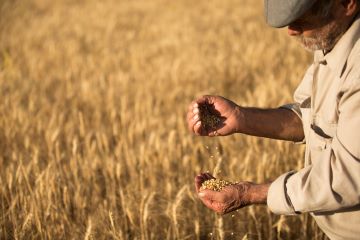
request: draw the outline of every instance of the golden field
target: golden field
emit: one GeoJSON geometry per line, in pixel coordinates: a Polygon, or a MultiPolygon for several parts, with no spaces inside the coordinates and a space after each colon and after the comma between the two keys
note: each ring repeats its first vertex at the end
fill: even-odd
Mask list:
{"type": "Polygon", "coordinates": [[[217,175],[231,181],[268,182],[286,171],[302,168],[304,147],[290,143],[239,135],[219,138],[195,137],[188,132],[185,120],[188,105],[194,98],[203,94],[222,95],[244,106],[277,107],[292,100],[292,94],[312,58],[286,35],[286,30],[271,29],[264,22],[261,0],[201,0],[197,1],[183,0],[170,1],[162,0],[103,0],[55,0],[0,0],[0,239],[280,239],[321,239],[325,238],[309,215],[282,217],[270,213],[266,206],[252,206],[224,216],[217,215],[201,204],[194,192],[193,179],[199,172],[221,170],[217,175]]]}

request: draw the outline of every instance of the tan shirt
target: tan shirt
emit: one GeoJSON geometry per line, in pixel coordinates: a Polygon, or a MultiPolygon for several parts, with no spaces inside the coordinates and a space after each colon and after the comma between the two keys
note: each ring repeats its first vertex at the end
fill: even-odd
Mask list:
{"type": "Polygon", "coordinates": [[[316,51],[314,55],[314,62],[307,71],[294,96],[296,103],[284,106],[298,113],[302,120],[304,129],[306,146],[305,159],[305,167],[299,171],[286,173],[275,180],[270,187],[267,200],[268,206],[272,212],[279,214],[293,214],[305,212],[310,212],[322,230],[332,239],[360,239],[360,39],[360,18],[358,17],[332,50],[324,56],[323,51],[316,51]]]}

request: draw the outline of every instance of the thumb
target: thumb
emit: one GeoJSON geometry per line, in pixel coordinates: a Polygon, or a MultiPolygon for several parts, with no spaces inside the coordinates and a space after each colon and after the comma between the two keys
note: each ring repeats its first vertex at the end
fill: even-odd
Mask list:
{"type": "Polygon", "coordinates": [[[213,103],[213,99],[211,95],[204,95],[200,97],[196,100],[196,103],[201,104],[211,104],[213,103]]]}
{"type": "Polygon", "coordinates": [[[221,136],[221,135],[216,129],[215,131],[213,131],[208,134],[210,138],[211,137],[221,136]]]}

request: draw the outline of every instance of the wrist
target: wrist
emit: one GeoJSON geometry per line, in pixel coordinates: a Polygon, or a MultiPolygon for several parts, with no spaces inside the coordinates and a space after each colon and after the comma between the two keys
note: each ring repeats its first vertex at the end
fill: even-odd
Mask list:
{"type": "Polygon", "coordinates": [[[235,110],[234,111],[236,122],[235,132],[238,133],[243,133],[245,129],[245,108],[244,108],[240,106],[236,106],[235,110]]]}

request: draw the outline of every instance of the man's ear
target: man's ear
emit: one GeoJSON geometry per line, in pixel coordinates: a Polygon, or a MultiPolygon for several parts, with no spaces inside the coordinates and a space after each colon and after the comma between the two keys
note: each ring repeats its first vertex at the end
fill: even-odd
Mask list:
{"type": "Polygon", "coordinates": [[[340,0],[341,5],[343,6],[344,10],[346,16],[352,16],[357,13],[359,8],[359,4],[357,0],[340,0]]]}

